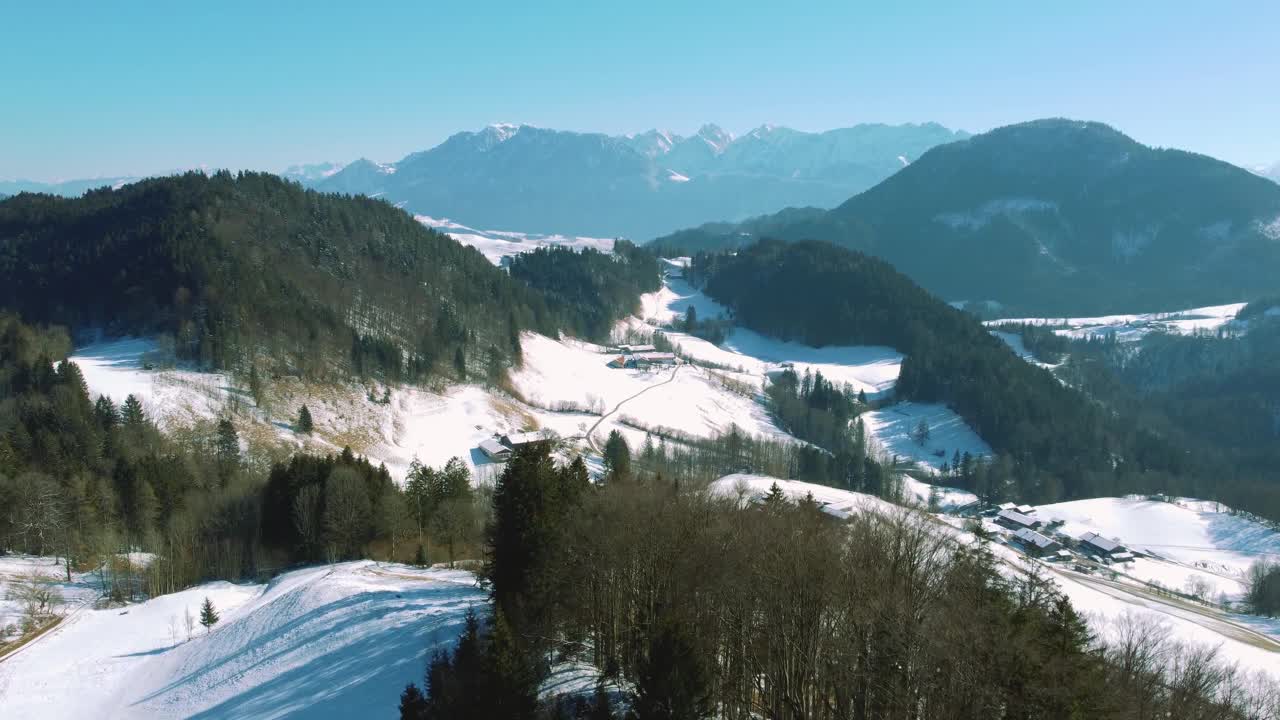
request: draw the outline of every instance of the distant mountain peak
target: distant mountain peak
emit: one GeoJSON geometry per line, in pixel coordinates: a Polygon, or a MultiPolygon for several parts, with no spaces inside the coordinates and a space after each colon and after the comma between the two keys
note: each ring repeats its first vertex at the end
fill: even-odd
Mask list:
{"type": "Polygon", "coordinates": [[[486,127],[485,132],[490,134],[499,142],[503,142],[509,139],[520,131],[525,126],[511,123],[493,123],[486,127]]]}
{"type": "Polygon", "coordinates": [[[714,123],[707,123],[702,126],[695,135],[706,142],[717,154],[721,152],[735,139],[732,133],[727,132],[714,123]]]}

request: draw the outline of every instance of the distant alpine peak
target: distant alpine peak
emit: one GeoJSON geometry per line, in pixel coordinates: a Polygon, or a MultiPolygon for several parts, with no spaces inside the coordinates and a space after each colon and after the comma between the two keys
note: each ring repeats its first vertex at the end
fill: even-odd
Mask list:
{"type": "Polygon", "coordinates": [[[735,138],[732,134],[724,130],[717,125],[712,123],[706,123],[697,131],[697,137],[702,139],[718,153],[723,151],[735,138]]]}
{"type": "Polygon", "coordinates": [[[503,142],[517,133],[524,126],[511,123],[500,122],[491,124],[485,130],[494,135],[499,142],[503,142]]]}

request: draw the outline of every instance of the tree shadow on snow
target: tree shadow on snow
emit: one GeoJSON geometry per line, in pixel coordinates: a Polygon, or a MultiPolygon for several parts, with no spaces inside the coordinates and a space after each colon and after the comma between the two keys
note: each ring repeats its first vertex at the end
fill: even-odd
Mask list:
{"type": "MultiPolygon", "coordinates": [[[[237,687],[235,694],[195,714],[191,718],[245,718],[286,717],[304,713],[310,718],[344,718],[369,716],[370,708],[387,707],[390,714],[403,687],[410,681],[421,683],[428,654],[451,647],[462,629],[465,609],[480,602],[473,591],[449,585],[422,588],[361,593],[317,607],[278,627],[246,628],[252,635],[227,656],[184,675],[134,704],[153,704],[159,709],[196,703],[209,691],[222,696],[228,686],[237,687]],[[331,645],[338,644],[288,670],[273,674],[272,665],[291,663],[293,655],[314,644],[331,645]],[[251,685],[255,673],[270,679],[251,685]],[[270,635],[264,640],[256,630],[270,635]]],[[[284,601],[283,610],[298,599],[289,592],[272,603],[284,601]]],[[[271,613],[270,605],[254,613],[271,613]]]]}

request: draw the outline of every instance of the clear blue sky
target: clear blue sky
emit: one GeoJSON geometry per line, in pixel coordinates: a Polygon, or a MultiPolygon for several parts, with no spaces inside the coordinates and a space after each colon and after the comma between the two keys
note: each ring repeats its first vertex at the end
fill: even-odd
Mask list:
{"type": "Polygon", "coordinates": [[[200,165],[278,170],[291,163],[366,157],[386,161],[432,146],[454,132],[500,121],[617,133],[660,127],[686,133],[711,120],[737,133],[768,121],[811,131],[865,122],[936,122],[973,131],[1048,115],[1105,121],[1148,144],[1188,148],[1242,164],[1280,161],[1280,1],[1222,2],[891,2],[771,3],[649,2],[275,2],[80,2],[0,0],[0,178],[48,179],[146,173],[200,165]]]}

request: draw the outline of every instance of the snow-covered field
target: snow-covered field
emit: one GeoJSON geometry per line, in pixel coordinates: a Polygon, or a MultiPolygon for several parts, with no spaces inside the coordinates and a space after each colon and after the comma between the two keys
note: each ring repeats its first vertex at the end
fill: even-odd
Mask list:
{"type": "Polygon", "coordinates": [[[108,396],[119,407],[131,393],[140,400],[151,417],[163,427],[172,424],[184,424],[195,420],[216,418],[221,410],[234,396],[228,377],[219,373],[208,373],[178,368],[159,371],[145,369],[151,355],[158,353],[159,346],[153,339],[127,338],[93,344],[77,349],[70,358],[81,369],[92,399],[100,394],[108,396]]]}
{"type": "Polygon", "coordinates": [[[669,278],[658,292],[641,294],[642,320],[664,324],[685,316],[691,306],[699,319],[710,319],[728,316],[728,310],[690,285],[682,279],[669,278]]]}
{"type": "Polygon", "coordinates": [[[903,488],[905,499],[927,509],[935,488],[937,489],[937,510],[944,512],[951,511],[978,501],[978,497],[973,493],[956,488],[929,484],[918,480],[908,475],[903,475],[903,488]]]}
{"type": "Polygon", "coordinates": [[[1130,314],[1077,318],[1029,318],[989,320],[986,325],[993,328],[1006,324],[1028,324],[1054,327],[1057,334],[1077,339],[1114,336],[1118,341],[1125,342],[1137,341],[1151,332],[1165,332],[1187,334],[1198,332],[1212,332],[1231,323],[1239,311],[1245,307],[1245,302],[1162,313],[1130,314]]]}
{"type": "Polygon", "coordinates": [[[922,468],[936,471],[945,463],[951,463],[957,450],[962,456],[966,451],[975,458],[989,456],[993,451],[958,415],[944,405],[902,402],[861,415],[872,446],[886,458],[896,457],[918,463],[922,468]],[[922,420],[929,426],[929,439],[922,445],[912,436],[922,420]]]}
{"type": "Polygon", "coordinates": [[[474,229],[445,218],[435,218],[424,215],[415,215],[415,219],[424,225],[447,234],[463,244],[474,247],[495,265],[501,264],[503,258],[512,256],[547,246],[562,246],[574,248],[592,248],[606,252],[612,251],[614,240],[610,238],[601,238],[523,233],[519,232],[474,229]]]}
{"type": "Polygon", "coordinates": [[[468,608],[482,612],[486,597],[467,572],[428,570],[365,561],[305,569],[284,574],[264,586],[214,582],[126,607],[79,611],[54,630],[0,663],[0,714],[7,718],[273,718],[299,715],[317,718],[396,717],[396,697],[409,681],[420,682],[426,659],[437,649],[448,647],[456,639],[468,608]],[[188,640],[183,618],[188,611],[196,615],[207,596],[222,616],[208,635],[199,625],[188,640]]]}
{"type": "MultiPolygon", "coordinates": [[[[613,357],[598,346],[567,339],[556,340],[532,333],[522,335],[524,367],[512,373],[512,384],[533,405],[554,410],[571,405],[601,416],[618,411],[605,420],[597,431],[601,439],[621,420],[630,419],[649,427],[661,426],[700,437],[710,437],[725,431],[733,424],[750,435],[785,436],[756,400],[729,391],[709,372],[693,366],[644,370],[611,368],[608,363],[613,357]]],[[[629,440],[642,440],[643,434],[629,436],[629,440]]]]}
{"type": "Polygon", "coordinates": [[[1165,502],[1131,496],[1124,498],[1098,498],[1041,506],[1037,512],[1043,517],[1065,520],[1062,531],[1072,536],[1094,531],[1108,538],[1117,538],[1126,546],[1139,548],[1194,568],[1237,579],[1260,557],[1280,555],[1280,534],[1247,518],[1231,514],[1209,502],[1184,499],[1165,502]]]}

